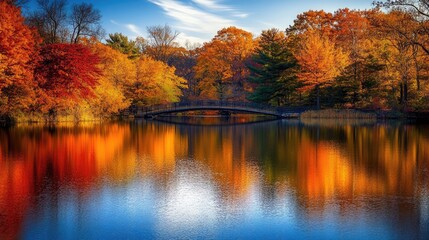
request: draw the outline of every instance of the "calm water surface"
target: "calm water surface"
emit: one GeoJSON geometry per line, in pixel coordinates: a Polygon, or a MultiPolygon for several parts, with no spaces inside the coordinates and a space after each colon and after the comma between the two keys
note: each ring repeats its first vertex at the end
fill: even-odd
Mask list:
{"type": "Polygon", "coordinates": [[[429,125],[372,123],[300,122],[282,120],[260,123],[234,125],[218,120],[210,119],[179,124],[151,121],[49,127],[23,125],[0,130],[0,239],[192,239],[199,238],[222,239],[429,239],[429,125]]]}

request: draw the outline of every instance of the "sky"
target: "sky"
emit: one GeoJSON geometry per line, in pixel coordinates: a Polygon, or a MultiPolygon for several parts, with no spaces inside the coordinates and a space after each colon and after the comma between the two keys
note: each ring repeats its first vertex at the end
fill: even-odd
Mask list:
{"type": "MultiPolygon", "coordinates": [[[[107,33],[119,32],[133,39],[138,36],[147,37],[147,26],[168,25],[179,33],[178,42],[184,44],[187,40],[191,43],[201,43],[209,41],[216,35],[217,31],[225,27],[234,26],[251,32],[256,36],[260,34],[262,30],[273,28],[283,30],[292,24],[297,15],[308,10],[324,10],[328,12],[333,12],[340,8],[345,8],[365,10],[373,7],[372,0],[93,0],[89,2],[102,13],[102,25],[107,33]]],[[[68,0],[69,7],[74,3],[79,3],[83,0],[68,0]]],[[[36,0],[30,0],[29,9],[34,8],[36,0]]]]}

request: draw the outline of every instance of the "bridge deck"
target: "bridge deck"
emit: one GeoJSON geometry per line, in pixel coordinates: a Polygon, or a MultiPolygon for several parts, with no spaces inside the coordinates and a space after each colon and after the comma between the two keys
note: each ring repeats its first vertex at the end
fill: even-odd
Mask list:
{"type": "Polygon", "coordinates": [[[218,101],[185,101],[187,102],[182,102],[167,104],[150,106],[146,107],[133,107],[132,111],[136,117],[154,117],[158,115],[165,114],[181,112],[201,110],[214,110],[235,111],[275,116],[281,118],[299,117],[299,114],[307,109],[302,108],[292,108],[276,107],[246,102],[218,101]]]}

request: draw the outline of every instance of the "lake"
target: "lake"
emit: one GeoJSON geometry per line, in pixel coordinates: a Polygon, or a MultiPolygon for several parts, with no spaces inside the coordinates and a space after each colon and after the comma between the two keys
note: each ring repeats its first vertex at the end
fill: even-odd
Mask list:
{"type": "Polygon", "coordinates": [[[316,121],[276,120],[264,122],[249,122],[245,116],[232,119],[206,118],[185,119],[177,122],[148,120],[139,120],[126,122],[66,124],[56,126],[34,125],[20,125],[0,129],[0,239],[245,239],[429,239],[429,125],[393,122],[389,123],[348,121],[316,121]]]}

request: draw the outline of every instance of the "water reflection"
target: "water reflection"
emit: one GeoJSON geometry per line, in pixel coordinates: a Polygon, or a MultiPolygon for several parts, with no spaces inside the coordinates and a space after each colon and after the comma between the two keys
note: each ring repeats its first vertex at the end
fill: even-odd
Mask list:
{"type": "Polygon", "coordinates": [[[423,239],[429,235],[429,129],[427,125],[382,124],[372,123],[322,124],[280,120],[256,124],[203,126],[199,124],[194,125],[174,124],[153,121],[49,127],[41,126],[20,126],[0,130],[0,239],[60,239],[177,238],[322,238],[357,239],[362,238],[423,239]]]}

